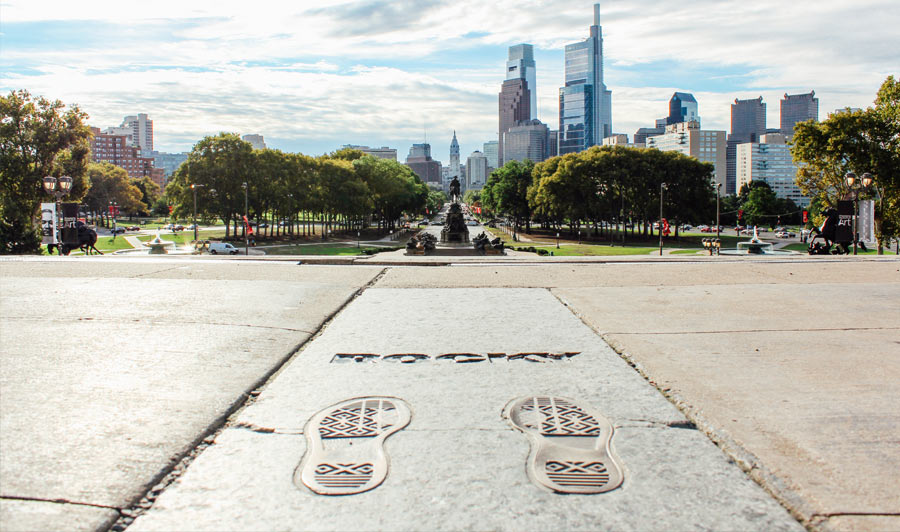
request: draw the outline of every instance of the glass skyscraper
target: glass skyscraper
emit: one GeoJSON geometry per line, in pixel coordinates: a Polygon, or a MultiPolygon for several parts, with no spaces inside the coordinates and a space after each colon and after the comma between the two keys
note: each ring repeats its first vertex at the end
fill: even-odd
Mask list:
{"type": "Polygon", "coordinates": [[[594,23],[590,28],[590,37],[584,41],[565,46],[565,86],[559,89],[559,154],[578,152],[591,146],[601,144],[602,139],[612,134],[611,103],[611,91],[607,90],[603,81],[602,30],[599,24],[599,4],[594,4],[594,23]]]}

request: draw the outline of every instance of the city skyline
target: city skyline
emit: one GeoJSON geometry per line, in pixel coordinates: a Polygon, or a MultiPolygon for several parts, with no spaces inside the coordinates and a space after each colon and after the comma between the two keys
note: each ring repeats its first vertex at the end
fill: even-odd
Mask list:
{"type": "MultiPolygon", "coordinates": [[[[110,2],[70,5],[60,2],[8,0],[4,3],[0,58],[3,92],[17,88],[79,106],[91,115],[90,125],[102,128],[117,125],[127,115],[146,112],[154,122],[155,150],[171,152],[187,151],[201,137],[221,131],[263,134],[269,147],[318,155],[349,144],[392,147],[404,154],[412,143],[428,142],[435,147],[434,158],[445,161],[452,132],[457,130],[461,153],[471,153],[496,138],[496,97],[510,45],[533,44],[537,71],[538,118],[552,129],[558,128],[558,87],[564,85],[564,45],[583,40],[592,19],[592,1],[557,4],[500,2],[488,6],[466,0],[446,5],[429,1],[354,3],[325,2],[292,11],[225,1],[207,9],[162,1],[150,9],[110,2]]],[[[846,5],[834,1],[810,6],[775,3],[701,2],[681,6],[650,0],[627,4],[600,3],[604,42],[604,82],[614,93],[613,132],[631,135],[665,114],[673,91],[693,93],[701,106],[704,128],[730,130],[730,104],[736,99],[764,98],[769,124],[778,124],[778,102],[784,93],[797,94],[815,90],[822,119],[837,107],[869,107],[880,83],[900,66],[900,38],[892,29],[900,24],[900,14],[890,1],[874,0],[846,5]]]]}

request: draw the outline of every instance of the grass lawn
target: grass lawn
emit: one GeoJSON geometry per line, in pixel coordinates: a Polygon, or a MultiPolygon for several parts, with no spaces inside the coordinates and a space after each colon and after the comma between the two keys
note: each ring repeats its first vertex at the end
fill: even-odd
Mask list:
{"type": "MultiPolygon", "coordinates": [[[[607,245],[563,244],[558,249],[554,245],[536,246],[539,249],[544,249],[549,252],[553,252],[554,256],[607,256],[630,255],[645,255],[657,250],[659,248],[641,247],[623,247],[619,246],[611,247],[607,245]]],[[[528,247],[532,244],[526,243],[524,244],[520,243],[517,247],[528,247]]]]}
{"type": "Polygon", "coordinates": [[[296,245],[275,246],[262,248],[267,255],[357,255],[364,254],[366,250],[392,250],[397,248],[388,248],[365,246],[358,248],[354,245],[326,244],[312,244],[310,245],[296,245]]]}
{"type": "MultiPolygon", "coordinates": [[[[193,231],[183,231],[178,233],[164,232],[160,232],[160,238],[165,241],[170,241],[175,242],[176,245],[181,246],[190,244],[193,240],[193,231]]],[[[142,242],[148,242],[156,238],[156,234],[152,235],[138,235],[136,238],[142,242]]],[[[201,232],[200,235],[201,239],[206,239],[206,235],[201,232]]]]}
{"type": "MultiPolygon", "coordinates": [[[[691,249],[678,249],[680,250],[675,250],[669,253],[674,255],[679,254],[677,255],[684,254],[698,254],[699,250],[691,249]]],[[[705,253],[708,254],[708,252],[705,253]]]]}

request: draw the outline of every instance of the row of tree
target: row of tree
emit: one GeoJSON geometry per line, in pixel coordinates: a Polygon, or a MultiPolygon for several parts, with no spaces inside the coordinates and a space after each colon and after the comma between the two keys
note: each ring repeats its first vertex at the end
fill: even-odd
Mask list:
{"type": "Polygon", "coordinates": [[[566,227],[573,233],[583,226],[591,227],[595,234],[602,234],[605,221],[623,225],[626,221],[636,230],[648,235],[652,232],[652,223],[660,219],[661,193],[663,214],[674,227],[680,221],[708,219],[715,214],[715,189],[711,184],[714,166],[676,152],[620,147],[594,147],[584,151],[551,158],[540,163],[512,161],[492,173],[480,195],[481,206],[489,211],[510,217],[518,230],[530,231],[532,219],[547,228],[562,230],[566,227]]]}
{"type": "Polygon", "coordinates": [[[259,226],[266,221],[269,234],[298,231],[315,234],[315,223],[324,224],[323,232],[361,230],[374,221],[381,230],[392,230],[404,213],[415,215],[439,209],[444,200],[443,192],[430,190],[410,168],[396,161],[376,158],[353,149],[344,149],[319,157],[268,149],[257,150],[234,134],[224,133],[204,138],[194,146],[186,162],[180,166],[167,186],[166,195],[175,208],[174,215],[183,219],[193,216],[195,194],[197,215],[203,219],[220,219],[226,222],[226,237],[243,227],[242,220],[245,214],[259,226]]]}

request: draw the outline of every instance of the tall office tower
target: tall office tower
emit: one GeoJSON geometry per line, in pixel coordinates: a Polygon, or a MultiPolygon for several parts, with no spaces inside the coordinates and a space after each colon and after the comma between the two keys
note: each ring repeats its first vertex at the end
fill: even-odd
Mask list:
{"type": "Polygon", "coordinates": [[[798,206],[805,207],[809,205],[811,199],[803,195],[795,181],[798,167],[794,164],[789,145],[785,143],[785,136],[779,133],[761,135],[758,142],[738,144],[737,148],[736,167],[736,187],[739,191],[743,185],[755,180],[765,181],[771,188],[778,198],[787,198],[793,200],[798,206]]]}
{"type": "Polygon", "coordinates": [[[675,92],[669,102],[669,114],[666,120],[666,125],[676,124],[682,122],[700,122],[700,118],[698,114],[698,103],[691,93],[675,92]]]}
{"type": "Polygon", "coordinates": [[[701,161],[713,163],[714,169],[714,182],[724,184],[726,176],[726,132],[722,130],[701,130],[698,121],[677,123],[665,127],[663,134],[646,137],[646,147],[658,149],[662,151],[676,151],[695,158],[701,161]]]}
{"type": "Polygon", "coordinates": [[[725,194],[732,195],[738,192],[736,184],[736,145],[744,143],[758,142],[761,135],[766,134],[766,106],[761,96],[756,99],[740,100],[735,98],[735,102],[731,107],[731,132],[728,137],[726,149],[726,170],[725,194]]]}
{"type": "Polygon", "coordinates": [[[148,119],[148,115],[144,113],[140,113],[135,116],[126,116],[123,120],[121,127],[131,129],[134,146],[142,150],[153,151],[153,121],[148,119]]]}
{"type": "Polygon", "coordinates": [[[559,130],[550,130],[548,140],[548,157],[555,157],[559,154],[558,150],[559,142],[559,130]]]}
{"type": "Polygon", "coordinates": [[[530,93],[525,78],[516,78],[504,81],[499,96],[499,142],[498,147],[499,159],[498,163],[501,167],[505,162],[503,158],[503,134],[519,122],[529,120],[531,115],[530,104],[530,93]]]}
{"type": "Polygon", "coordinates": [[[565,51],[566,74],[564,87],[559,88],[559,154],[578,152],[591,146],[600,144],[603,138],[612,134],[611,93],[604,84],[603,73],[602,29],[599,24],[599,4],[594,4],[594,23],[590,28],[590,37],[584,41],[566,46],[565,51]]]}
{"type": "Polygon", "coordinates": [[[548,158],[549,127],[538,120],[522,121],[504,134],[503,148],[504,146],[503,160],[507,162],[515,160],[520,161],[528,159],[534,162],[540,162],[548,158]]]}
{"type": "Polygon", "coordinates": [[[498,153],[499,141],[488,141],[483,144],[483,153],[487,159],[489,167],[494,169],[498,168],[498,164],[499,152],[498,153]]]}
{"type": "Polygon", "coordinates": [[[246,134],[241,137],[242,140],[250,143],[255,150],[263,150],[267,148],[266,144],[265,144],[263,135],[257,134],[246,134]]]}
{"type": "Polygon", "coordinates": [[[460,163],[459,146],[456,135],[455,130],[454,131],[450,147],[450,168],[448,176],[452,181],[453,177],[460,177],[460,163]]]}
{"type": "Polygon", "coordinates": [[[488,176],[488,163],[487,159],[482,152],[476,150],[468,157],[466,165],[465,190],[477,190],[482,189],[488,176]]]}
{"type": "Polygon", "coordinates": [[[508,54],[506,80],[518,79],[522,79],[526,80],[526,85],[529,92],[529,109],[530,115],[524,120],[537,118],[536,87],[536,77],[535,62],[533,56],[533,46],[529,44],[522,44],[509,47],[508,54]]]}
{"type": "Polygon", "coordinates": [[[787,140],[792,137],[794,125],[799,122],[810,120],[818,121],[819,100],[815,96],[815,92],[813,91],[807,94],[789,95],[785,93],[784,97],[780,102],[780,130],[787,140]]]}
{"type": "Polygon", "coordinates": [[[644,147],[648,138],[665,133],[665,127],[658,127],[648,128],[644,127],[640,128],[634,133],[633,137],[634,147],[644,147]]]}
{"type": "Polygon", "coordinates": [[[425,183],[430,183],[441,184],[442,180],[442,167],[440,161],[433,160],[431,156],[431,149],[430,144],[424,143],[419,144],[413,144],[410,148],[408,156],[405,164],[411,168],[425,183]]]}

